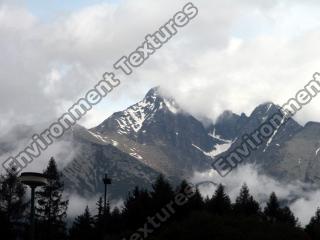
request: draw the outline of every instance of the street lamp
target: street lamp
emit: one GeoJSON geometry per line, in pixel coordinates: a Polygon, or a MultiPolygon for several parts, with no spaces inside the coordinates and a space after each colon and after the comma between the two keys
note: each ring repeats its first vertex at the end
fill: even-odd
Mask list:
{"type": "Polygon", "coordinates": [[[47,179],[44,175],[40,173],[30,172],[24,172],[23,174],[22,172],[19,178],[22,183],[30,187],[31,191],[31,205],[30,224],[30,230],[31,240],[34,240],[34,233],[35,227],[34,227],[35,203],[35,188],[41,186],[43,186],[47,184],[47,179]]]}
{"type": "Polygon", "coordinates": [[[107,202],[107,185],[110,185],[112,182],[111,178],[108,178],[107,174],[105,174],[105,178],[104,176],[103,181],[105,186],[104,197],[104,211],[106,214],[107,202]]]}

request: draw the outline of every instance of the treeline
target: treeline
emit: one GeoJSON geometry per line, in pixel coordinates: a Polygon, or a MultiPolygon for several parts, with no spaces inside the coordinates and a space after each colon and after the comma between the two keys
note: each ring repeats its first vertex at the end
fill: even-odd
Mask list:
{"type": "MultiPolygon", "coordinates": [[[[219,185],[212,197],[204,199],[200,194],[198,189],[184,181],[175,189],[163,176],[159,176],[152,186],[151,190],[142,189],[137,187],[128,194],[122,209],[115,208],[111,210],[109,202],[105,207],[102,197],[97,200],[95,215],[91,213],[88,207],[84,209],[82,214],[75,218],[70,228],[67,228],[67,213],[68,202],[63,197],[63,184],[54,159],[51,159],[48,166],[44,172],[49,180],[49,184],[38,189],[36,193],[36,239],[43,240],[98,240],[106,239],[115,240],[126,239],[135,240],[146,239],[157,240],[198,239],[237,240],[270,239],[274,240],[281,239],[302,239],[306,240],[320,239],[320,208],[311,219],[309,224],[304,229],[300,226],[298,220],[288,207],[281,205],[275,193],[272,193],[264,209],[251,195],[247,185],[243,185],[236,200],[232,203],[223,186],[219,185]]],[[[9,173],[1,177],[0,196],[0,213],[1,239],[11,240],[16,239],[28,239],[29,225],[29,203],[25,188],[19,181],[15,174],[9,173]]]]}

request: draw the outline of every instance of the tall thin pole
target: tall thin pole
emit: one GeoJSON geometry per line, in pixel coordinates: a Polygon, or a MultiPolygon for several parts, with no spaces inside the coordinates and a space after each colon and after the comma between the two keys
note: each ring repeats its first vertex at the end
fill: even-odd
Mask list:
{"type": "Polygon", "coordinates": [[[107,184],[103,184],[105,185],[104,196],[104,211],[106,211],[107,205],[107,184]]]}
{"type": "Polygon", "coordinates": [[[35,234],[35,222],[34,218],[35,212],[35,186],[30,186],[31,188],[31,207],[30,224],[31,224],[30,229],[30,236],[31,240],[34,240],[35,234]]]}
{"type": "Polygon", "coordinates": [[[107,185],[111,184],[111,179],[109,178],[108,177],[106,173],[105,176],[103,180],[105,188],[104,195],[104,211],[106,214],[107,206],[107,185]]]}

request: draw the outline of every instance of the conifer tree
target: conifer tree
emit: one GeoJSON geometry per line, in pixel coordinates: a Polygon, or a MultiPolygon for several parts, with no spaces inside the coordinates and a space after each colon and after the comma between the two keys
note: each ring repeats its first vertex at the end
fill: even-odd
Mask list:
{"type": "Polygon", "coordinates": [[[102,197],[100,197],[96,204],[97,208],[97,213],[94,218],[95,224],[95,228],[96,236],[100,239],[101,239],[104,233],[104,210],[103,201],[102,197]]]}
{"type": "Polygon", "coordinates": [[[156,180],[154,184],[152,186],[152,192],[151,192],[153,204],[154,208],[156,211],[162,208],[171,201],[173,200],[174,196],[174,192],[172,187],[169,182],[165,179],[163,175],[161,174],[156,180]]]}
{"type": "Polygon", "coordinates": [[[12,171],[8,171],[5,175],[0,176],[0,217],[1,229],[5,229],[4,230],[1,236],[7,239],[14,239],[18,233],[15,229],[16,225],[21,225],[24,219],[24,213],[27,206],[27,202],[25,198],[25,188],[19,180],[17,175],[13,168],[12,171]]]}
{"type": "Polygon", "coordinates": [[[58,171],[54,158],[51,158],[47,167],[44,173],[48,180],[48,184],[42,187],[36,192],[37,198],[36,213],[39,219],[39,223],[42,230],[39,237],[46,240],[52,239],[57,240],[65,238],[65,227],[66,213],[68,205],[68,201],[63,199],[63,195],[64,185],[61,179],[61,175],[58,171]]]}
{"type": "Polygon", "coordinates": [[[77,217],[74,222],[70,230],[70,239],[73,240],[85,240],[92,239],[94,235],[94,220],[89,210],[88,206],[87,206],[83,214],[77,217]]]}
{"type": "Polygon", "coordinates": [[[114,233],[120,232],[122,231],[124,227],[123,225],[121,212],[119,208],[117,207],[115,207],[111,213],[111,219],[109,225],[109,232],[113,234],[114,233]]]}
{"type": "Polygon", "coordinates": [[[259,213],[260,209],[259,203],[254,200],[253,196],[251,196],[247,185],[245,183],[241,188],[239,196],[236,199],[236,201],[234,205],[234,209],[235,213],[239,214],[250,215],[254,215],[259,213]]]}
{"type": "Polygon", "coordinates": [[[275,222],[281,222],[291,226],[296,226],[298,221],[292,212],[289,207],[287,207],[281,208],[277,197],[275,193],[273,192],[270,196],[269,200],[267,203],[267,205],[264,210],[264,215],[266,216],[267,220],[274,223],[275,222]]]}
{"type": "Polygon", "coordinates": [[[151,198],[150,193],[146,190],[142,189],[142,190],[137,187],[136,186],[132,193],[129,193],[129,194],[124,204],[123,214],[126,220],[126,223],[128,227],[132,229],[136,229],[139,226],[144,223],[146,217],[150,216],[154,213],[152,211],[155,207],[154,202],[151,198]]]}
{"type": "Polygon", "coordinates": [[[198,188],[196,188],[195,191],[194,196],[190,199],[189,200],[190,205],[193,210],[202,210],[204,205],[204,201],[202,196],[198,188]]]}
{"type": "Polygon", "coordinates": [[[231,201],[229,197],[225,192],[224,187],[222,184],[219,184],[214,194],[211,199],[207,202],[208,209],[211,213],[221,215],[225,214],[230,212],[231,208],[231,201]]]}
{"type": "Polygon", "coordinates": [[[274,222],[279,218],[281,210],[279,202],[277,197],[275,193],[273,191],[270,196],[266,206],[264,210],[264,214],[269,221],[274,222]]]}
{"type": "Polygon", "coordinates": [[[318,208],[315,214],[316,215],[312,217],[309,223],[306,227],[305,230],[313,240],[320,239],[320,208],[318,208]]]}
{"type": "Polygon", "coordinates": [[[298,220],[294,215],[292,211],[291,211],[289,207],[285,206],[287,207],[281,208],[280,215],[278,219],[280,222],[285,223],[288,225],[293,226],[293,227],[297,225],[298,221],[298,220]]]}
{"type": "Polygon", "coordinates": [[[182,206],[180,206],[178,210],[178,214],[180,217],[184,216],[192,211],[198,210],[202,210],[204,205],[204,202],[202,197],[198,189],[194,187],[187,183],[187,181],[183,180],[176,190],[176,194],[178,194],[180,193],[186,196],[187,203],[182,206]],[[186,191],[190,193],[188,193],[186,195],[186,191]]]}

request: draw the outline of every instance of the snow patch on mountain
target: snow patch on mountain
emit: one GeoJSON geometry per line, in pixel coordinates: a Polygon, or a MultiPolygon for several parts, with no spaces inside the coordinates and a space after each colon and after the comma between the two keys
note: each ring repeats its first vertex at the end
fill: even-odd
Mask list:
{"type": "Polygon", "coordinates": [[[271,103],[269,103],[269,104],[266,111],[267,113],[269,111],[273,104],[271,103]]]}
{"type": "Polygon", "coordinates": [[[320,149],[319,147],[316,151],[316,155],[317,157],[319,150],[320,152],[320,149]]]}
{"type": "Polygon", "coordinates": [[[117,146],[120,144],[116,141],[111,139],[112,145],[116,147],[117,146]]]}
{"type": "Polygon", "coordinates": [[[207,156],[214,158],[220,154],[225,152],[229,150],[233,142],[234,141],[228,140],[221,144],[216,144],[212,150],[208,152],[205,151],[196,145],[194,144],[191,145],[200,151],[207,156]]]}
{"type": "Polygon", "coordinates": [[[105,139],[105,138],[98,134],[91,132],[93,131],[88,131],[92,136],[101,141],[105,143],[111,143],[105,139]]]}
{"type": "Polygon", "coordinates": [[[130,155],[137,159],[141,160],[144,158],[142,156],[135,152],[131,152],[133,153],[129,153],[130,155]]]}
{"type": "Polygon", "coordinates": [[[179,109],[176,103],[172,100],[170,100],[170,101],[164,98],[164,100],[163,98],[165,104],[169,111],[170,111],[175,114],[177,114],[179,111],[179,109]]]}
{"type": "Polygon", "coordinates": [[[156,108],[154,102],[149,102],[144,99],[144,100],[128,108],[124,111],[123,110],[123,115],[117,119],[116,120],[119,126],[118,131],[119,134],[127,134],[133,131],[134,132],[136,133],[140,131],[140,130],[143,126],[144,122],[152,116],[156,108]]]}
{"type": "Polygon", "coordinates": [[[217,144],[216,144],[212,150],[208,152],[207,152],[203,150],[197,146],[193,144],[194,147],[203,152],[203,154],[204,154],[212,158],[213,158],[224,152],[228,151],[235,140],[224,139],[223,137],[217,134],[216,133],[216,129],[214,128],[212,132],[213,133],[208,133],[209,136],[220,141],[221,142],[223,143],[217,144]]]}
{"type": "Polygon", "coordinates": [[[283,125],[286,119],[287,118],[283,117],[280,123],[280,124],[273,133],[271,137],[268,139],[265,149],[262,151],[265,152],[268,148],[271,143],[272,143],[273,139],[282,125],[283,125]]]}
{"type": "Polygon", "coordinates": [[[218,144],[214,147],[216,148],[210,152],[209,151],[210,156],[215,157],[222,153],[223,153],[229,150],[233,142],[234,141],[228,141],[222,144],[218,144]]]}
{"type": "Polygon", "coordinates": [[[214,128],[212,133],[208,133],[208,135],[215,139],[226,142],[228,142],[232,140],[225,139],[221,137],[221,136],[216,134],[216,129],[214,128]]]}
{"type": "Polygon", "coordinates": [[[154,114],[158,111],[169,111],[174,114],[180,113],[180,108],[173,99],[162,97],[159,93],[157,89],[153,89],[147,94],[143,100],[121,112],[121,116],[120,116],[115,119],[118,126],[118,133],[123,134],[138,133],[147,121],[151,121],[154,114]]]}

